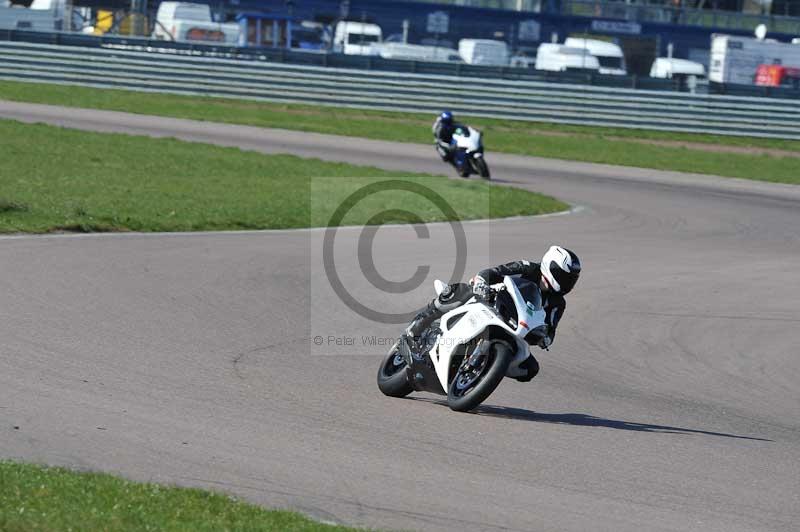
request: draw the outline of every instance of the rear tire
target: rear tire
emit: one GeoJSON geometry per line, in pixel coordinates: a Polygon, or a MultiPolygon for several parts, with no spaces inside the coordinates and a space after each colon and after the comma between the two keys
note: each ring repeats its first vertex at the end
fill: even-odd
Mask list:
{"type": "Polygon", "coordinates": [[[407,377],[407,366],[398,351],[396,344],[389,353],[383,360],[379,368],[377,376],[377,381],[378,387],[383,394],[392,397],[404,397],[413,391],[407,377]]]}
{"type": "Polygon", "coordinates": [[[488,180],[490,179],[490,173],[488,165],[483,157],[474,159],[474,164],[481,178],[488,180]]]}
{"type": "Polygon", "coordinates": [[[448,405],[452,410],[464,412],[472,410],[481,404],[496,388],[504,377],[513,357],[511,350],[504,344],[495,341],[490,347],[489,352],[486,356],[489,358],[476,383],[470,386],[466,391],[459,389],[459,376],[463,374],[460,367],[448,388],[448,405]]]}

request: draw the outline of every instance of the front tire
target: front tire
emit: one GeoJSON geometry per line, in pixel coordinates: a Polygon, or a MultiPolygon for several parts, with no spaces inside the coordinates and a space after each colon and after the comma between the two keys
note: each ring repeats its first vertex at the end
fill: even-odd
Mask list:
{"type": "Polygon", "coordinates": [[[472,410],[482,403],[496,388],[504,377],[513,357],[511,350],[504,344],[494,341],[489,348],[487,353],[480,358],[485,358],[480,367],[476,369],[470,365],[467,369],[463,363],[458,369],[448,388],[448,405],[452,410],[464,412],[472,410]]]}
{"type": "Polygon", "coordinates": [[[480,157],[473,160],[475,166],[477,171],[482,178],[488,180],[490,179],[490,173],[488,165],[483,157],[480,157]]]}
{"type": "Polygon", "coordinates": [[[378,387],[383,394],[392,397],[405,397],[414,390],[408,381],[406,368],[407,364],[400,354],[398,348],[397,343],[383,360],[379,368],[377,376],[377,383],[378,387]]]}

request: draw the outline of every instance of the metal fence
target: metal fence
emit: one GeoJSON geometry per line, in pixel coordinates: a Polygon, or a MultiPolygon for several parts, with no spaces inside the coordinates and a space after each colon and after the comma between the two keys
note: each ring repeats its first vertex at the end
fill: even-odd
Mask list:
{"type": "MultiPolygon", "coordinates": [[[[664,91],[688,90],[684,81],[635,76],[602,75],[595,72],[549,72],[526,68],[477,66],[461,63],[430,62],[386,59],[375,56],[364,56],[327,53],[315,53],[277,48],[244,48],[206,43],[171,42],[135,37],[97,36],[63,32],[39,32],[19,30],[0,30],[0,41],[5,41],[142,51],[156,51],[166,54],[217,57],[247,61],[261,61],[351,69],[375,70],[389,72],[454,76],[466,78],[495,79],[593,85],[601,87],[628,88],[664,91]]],[[[723,84],[703,84],[698,87],[698,92],[708,92],[733,96],[750,96],[800,99],[800,89],[789,87],[765,87],[723,84]]]]}
{"type": "MultiPolygon", "coordinates": [[[[625,76],[600,75],[594,72],[545,72],[527,68],[477,66],[458,62],[450,63],[386,59],[376,56],[347,55],[335,53],[318,53],[277,48],[236,47],[211,43],[163,41],[138,37],[98,36],[64,32],[41,32],[18,30],[0,30],[0,41],[7,41],[104,48],[127,49],[137,51],[150,51],[156,49],[163,53],[232,58],[241,60],[264,61],[329,67],[472,77],[538,81],[547,81],[617,87],[643,88],[657,90],[678,90],[682,88],[679,82],[670,80],[625,76]]],[[[799,99],[800,91],[796,91],[799,99]]]]}
{"type": "Polygon", "coordinates": [[[303,103],[356,108],[433,114],[444,108],[469,116],[570,124],[593,125],[732,135],[800,139],[800,108],[796,101],[711,95],[697,95],[526,81],[516,81],[409,73],[397,73],[283,64],[264,61],[250,61],[114,49],[71,47],[28,43],[0,42],[0,78],[52,83],[289,103],[303,103]]]}

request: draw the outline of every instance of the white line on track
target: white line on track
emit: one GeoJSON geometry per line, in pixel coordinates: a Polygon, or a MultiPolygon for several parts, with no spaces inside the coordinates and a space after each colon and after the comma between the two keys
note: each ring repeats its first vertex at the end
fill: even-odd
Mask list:
{"type": "MultiPolygon", "coordinates": [[[[60,239],[67,238],[113,238],[136,237],[183,236],[236,235],[274,234],[305,232],[319,232],[328,229],[327,227],[311,227],[309,228],[248,230],[174,232],[104,232],[82,233],[40,233],[36,234],[20,233],[0,235],[0,240],[39,239],[56,238],[60,239]]],[[[556,217],[579,213],[585,210],[585,206],[577,205],[568,210],[537,215],[469,220],[460,221],[461,224],[474,224],[514,222],[519,221],[556,217]]],[[[417,224],[386,224],[379,227],[384,228],[395,228],[413,226],[417,224]]],[[[363,229],[363,225],[338,226],[336,230],[344,230],[363,229]]],[[[422,225],[432,225],[447,224],[451,222],[428,222],[422,225]]]]}

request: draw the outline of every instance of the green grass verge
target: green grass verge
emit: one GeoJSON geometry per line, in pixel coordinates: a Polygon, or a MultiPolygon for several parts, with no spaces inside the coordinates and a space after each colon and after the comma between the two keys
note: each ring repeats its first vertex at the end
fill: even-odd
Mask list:
{"type": "MultiPolygon", "coordinates": [[[[572,160],[711,174],[777,182],[800,183],[800,161],[796,157],[743,153],[721,153],[708,150],[716,146],[771,149],[800,152],[800,141],[691,134],[617,128],[584,127],[482,119],[469,120],[485,130],[487,150],[572,160]],[[702,149],[646,144],[640,140],[688,142],[702,149]]],[[[100,109],[326,133],[405,142],[430,142],[431,116],[423,115],[295,105],[273,104],[239,100],[232,100],[16,82],[0,82],[0,95],[2,99],[100,109]]]]}
{"type": "MultiPolygon", "coordinates": [[[[44,125],[31,125],[0,119],[0,232],[97,231],[177,231],[292,228],[327,225],[336,207],[356,190],[375,181],[396,178],[419,184],[435,192],[455,209],[455,218],[468,219],[549,213],[566,209],[566,204],[545,196],[518,189],[424,175],[413,175],[284,155],[268,155],[177,140],[86,132],[44,125]]],[[[367,223],[376,212],[390,211],[372,223],[403,222],[416,219],[399,210],[411,211],[424,221],[452,220],[454,213],[444,214],[426,198],[412,192],[386,191],[372,195],[356,205],[341,222],[342,226],[367,223]]]]}
{"type": "Polygon", "coordinates": [[[142,531],[147,530],[170,531],[224,531],[337,532],[355,531],[356,529],[317,523],[297,513],[285,511],[270,511],[235,499],[229,496],[196,489],[189,489],[134,482],[106,474],[79,473],[59,468],[51,468],[0,460],[0,530],[9,532],[36,531],[142,531]]]}

